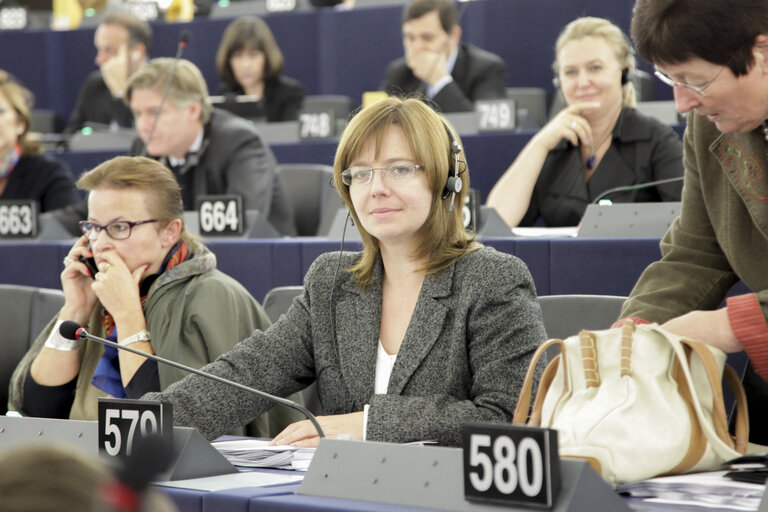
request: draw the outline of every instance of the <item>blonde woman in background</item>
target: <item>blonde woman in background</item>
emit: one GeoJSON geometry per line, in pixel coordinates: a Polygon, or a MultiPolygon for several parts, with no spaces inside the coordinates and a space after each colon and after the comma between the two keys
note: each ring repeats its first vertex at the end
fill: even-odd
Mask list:
{"type": "MultiPolygon", "coordinates": [[[[682,145],[680,139],[670,127],[635,111],[635,91],[629,75],[635,67],[635,58],[628,40],[620,29],[605,19],[586,17],[572,21],[563,29],[556,43],[555,80],[568,105],[533,137],[490,192],[487,204],[496,209],[509,226],[530,225],[541,218],[547,226],[574,226],[578,224],[588,204],[608,189],[682,176],[682,145]]],[[[680,201],[681,182],[611,195],[613,202],[680,201]]]]}

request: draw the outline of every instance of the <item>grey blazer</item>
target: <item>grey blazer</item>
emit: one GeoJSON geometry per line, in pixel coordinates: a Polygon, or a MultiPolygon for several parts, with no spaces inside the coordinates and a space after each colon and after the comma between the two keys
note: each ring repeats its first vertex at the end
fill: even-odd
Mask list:
{"type": "MultiPolygon", "coordinates": [[[[303,294],[296,299],[288,311],[267,332],[258,331],[203,369],[272,394],[287,396],[317,380],[319,398],[327,414],[342,414],[360,411],[370,403],[366,436],[368,440],[399,442],[434,440],[443,445],[458,445],[461,441],[461,424],[470,421],[510,421],[531,354],[546,337],[533,283],[527,267],[516,257],[486,247],[466,255],[443,271],[426,277],[390,378],[387,395],[373,393],[382,299],[382,266],[379,260],[370,289],[362,290],[345,270],[359,257],[359,253],[328,253],[318,257],[305,277],[303,294]],[[331,290],[339,257],[342,265],[335,279],[331,316],[331,290]]],[[[271,406],[269,402],[192,374],[161,392],[148,394],[145,398],[171,401],[177,425],[194,426],[210,440],[244,424],[271,406]]]]}

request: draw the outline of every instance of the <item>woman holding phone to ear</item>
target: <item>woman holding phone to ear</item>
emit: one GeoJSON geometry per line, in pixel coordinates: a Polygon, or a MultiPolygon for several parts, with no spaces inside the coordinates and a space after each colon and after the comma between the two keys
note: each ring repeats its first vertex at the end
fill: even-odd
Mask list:
{"type": "MultiPolygon", "coordinates": [[[[629,41],[619,28],[603,18],[585,17],[573,21],[564,28],[556,42],[555,81],[568,105],[533,137],[490,192],[486,204],[495,208],[509,226],[531,225],[540,217],[548,227],[578,225],[588,204],[603,192],[613,187],[638,184],[669,178],[683,176],[681,140],[671,128],[634,110],[636,92],[628,74],[635,68],[635,60],[629,41]]],[[[616,202],[680,201],[682,183],[673,183],[631,192],[613,194],[610,199],[616,202]]]]}
{"type": "MultiPolygon", "coordinates": [[[[238,341],[256,329],[267,329],[269,321],[260,306],[240,284],[217,270],[215,255],[184,229],[180,188],[170,170],[152,159],[137,157],[117,157],[84,174],[78,182],[80,188],[88,191],[88,219],[80,223],[83,233],[65,257],[61,280],[65,303],[58,316],[39,337],[18,366],[12,378],[9,408],[34,416],[96,420],[98,397],[136,398],[149,391],[158,391],[184,376],[184,372],[168,366],[160,366],[142,356],[89,341],[72,341],[60,336],[58,326],[65,320],[75,321],[94,334],[147,353],[157,355],[194,367],[202,366],[228,350],[238,341]],[[83,260],[93,259],[97,272],[91,271],[83,260]]],[[[256,431],[269,436],[268,430],[256,431]]]]}

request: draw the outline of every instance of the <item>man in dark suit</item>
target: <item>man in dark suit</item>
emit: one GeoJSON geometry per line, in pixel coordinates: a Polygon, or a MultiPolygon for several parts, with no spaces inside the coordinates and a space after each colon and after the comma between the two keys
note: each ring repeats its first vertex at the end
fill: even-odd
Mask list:
{"type": "Polygon", "coordinates": [[[453,0],[413,0],[403,11],[402,31],[405,56],[390,63],[382,89],[390,94],[405,95],[420,93],[430,99],[444,112],[470,111],[474,109],[474,102],[478,100],[504,98],[507,84],[507,67],[504,61],[498,56],[469,44],[460,43],[461,34],[456,7],[453,0]]]}
{"type": "Polygon", "coordinates": [[[94,123],[115,127],[133,127],[133,117],[130,110],[121,99],[129,76],[146,62],[152,39],[152,30],[146,22],[128,12],[115,12],[107,15],[97,28],[94,35],[94,45],[97,52],[94,63],[100,68],[88,75],[80,90],[76,105],[71,115],[66,132],[74,132],[87,123],[94,123]]]}
{"type": "Polygon", "coordinates": [[[278,232],[285,235],[296,235],[292,210],[285,188],[276,172],[276,159],[257,129],[246,121],[225,111],[212,108],[208,98],[207,86],[198,68],[187,60],[179,59],[172,75],[174,59],[158,58],[150,61],[129,79],[125,97],[133,112],[139,137],[131,148],[131,155],[146,155],[162,162],[172,169],[180,183],[185,210],[195,209],[196,198],[201,195],[218,194],[239,194],[242,198],[244,208],[260,211],[278,232]],[[167,98],[161,101],[167,86],[167,98]]]}

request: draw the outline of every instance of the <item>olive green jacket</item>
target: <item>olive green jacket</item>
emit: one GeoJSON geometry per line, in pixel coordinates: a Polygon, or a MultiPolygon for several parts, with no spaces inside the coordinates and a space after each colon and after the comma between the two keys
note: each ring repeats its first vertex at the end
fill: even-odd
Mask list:
{"type": "MultiPolygon", "coordinates": [[[[271,323],[260,305],[237,281],[216,269],[216,256],[200,244],[192,248],[194,257],[163,273],[150,287],[144,307],[144,311],[153,349],[157,355],[199,369],[233,348],[239,341],[248,337],[256,330],[266,330],[271,323]]],[[[108,395],[91,384],[96,366],[104,350],[103,345],[86,340],[82,346],[81,370],[77,378],[75,395],[69,418],[93,420],[97,419],[97,398],[108,395]]],[[[14,371],[9,392],[9,409],[22,411],[24,384],[32,362],[44,344],[54,324],[55,318],[40,335],[14,371]]],[[[277,407],[271,419],[265,415],[248,429],[249,434],[263,437],[272,436],[289,423],[303,418],[295,413],[277,407]],[[272,427],[266,427],[266,421],[272,421],[272,427]]],[[[158,363],[160,388],[164,389],[187,375],[185,371],[158,363]]],[[[97,305],[86,328],[92,334],[102,337],[106,334],[99,317],[102,307],[97,305]]]]}
{"type": "Polygon", "coordinates": [[[723,134],[704,117],[690,113],[684,139],[684,158],[685,176],[681,214],[661,241],[662,260],[650,265],[642,275],[622,309],[622,317],[632,316],[655,322],[662,322],[693,310],[712,310],[718,308],[731,287],[740,279],[756,295],[757,301],[734,300],[740,304],[754,304],[750,311],[742,310],[738,316],[749,318],[751,335],[742,334],[734,326],[734,314],[729,300],[729,316],[735,333],[748,353],[760,345],[766,346],[768,329],[765,320],[768,315],[768,163],[768,145],[760,128],[744,134],[723,134]]]}

